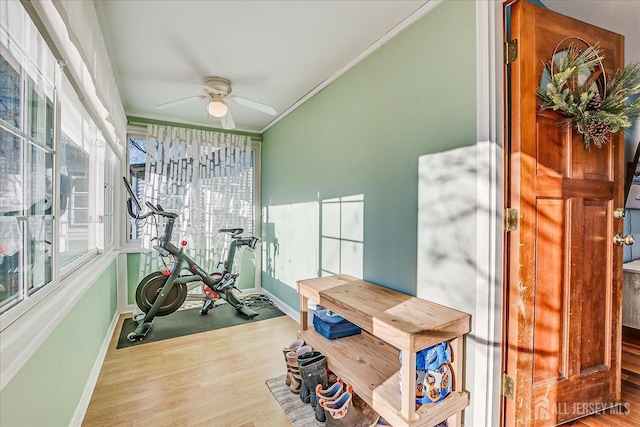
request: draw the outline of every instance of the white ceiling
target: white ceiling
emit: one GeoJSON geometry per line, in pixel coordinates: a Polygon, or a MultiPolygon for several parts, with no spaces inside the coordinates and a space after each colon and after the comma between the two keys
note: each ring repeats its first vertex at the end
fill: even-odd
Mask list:
{"type": "MultiPolygon", "coordinates": [[[[205,1],[129,0],[125,1],[94,1],[127,115],[192,123],[220,127],[220,120],[206,114],[206,100],[198,100],[166,110],[156,110],[157,104],[204,93],[199,86],[207,76],[219,76],[231,80],[233,94],[272,106],[281,114],[427,2],[422,1],[289,1],[205,1]]],[[[261,131],[274,117],[234,103],[228,103],[238,130],[261,131]]]]}
{"type": "MultiPolygon", "coordinates": [[[[164,110],[155,109],[156,105],[190,96],[205,94],[200,86],[206,76],[220,76],[230,80],[235,95],[275,107],[278,113],[276,118],[241,105],[229,103],[237,130],[261,132],[326,80],[343,70],[348,64],[421,16],[434,4],[427,1],[375,0],[292,1],[130,0],[94,0],[126,113],[133,116],[216,127],[220,127],[219,119],[207,116],[205,100],[199,100],[164,110]]],[[[542,0],[549,8],[627,36],[627,61],[640,61],[640,0],[601,1],[577,0],[542,0]]]]}

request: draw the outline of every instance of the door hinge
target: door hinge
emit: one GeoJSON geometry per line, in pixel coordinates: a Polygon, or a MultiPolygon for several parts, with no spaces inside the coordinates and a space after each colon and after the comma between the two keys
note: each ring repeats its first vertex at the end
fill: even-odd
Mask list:
{"type": "Polygon", "coordinates": [[[509,231],[514,231],[518,229],[518,210],[511,208],[505,208],[504,213],[504,230],[508,232],[509,231]]]}
{"type": "Polygon", "coordinates": [[[509,64],[513,62],[517,58],[518,54],[518,43],[517,39],[515,39],[504,43],[504,52],[503,50],[504,62],[505,64],[509,64]]]}
{"type": "Polygon", "coordinates": [[[515,386],[513,378],[512,378],[505,373],[502,374],[501,389],[501,394],[511,400],[515,399],[514,398],[515,386]]]}

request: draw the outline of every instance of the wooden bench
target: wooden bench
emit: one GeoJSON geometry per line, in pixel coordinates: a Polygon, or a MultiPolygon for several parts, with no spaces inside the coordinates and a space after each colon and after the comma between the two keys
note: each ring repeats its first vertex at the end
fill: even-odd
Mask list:
{"type": "Polygon", "coordinates": [[[462,336],[470,331],[470,315],[459,311],[346,275],[335,275],[298,281],[297,288],[300,298],[300,326],[299,337],[316,350],[326,355],[329,368],[354,388],[355,392],[388,422],[394,426],[432,426],[448,418],[450,427],[461,425],[460,413],[469,404],[469,394],[459,386],[464,364],[462,336]],[[414,393],[400,393],[398,372],[402,372],[402,390],[416,390],[416,352],[444,341],[451,341],[454,383],[452,392],[441,402],[416,406],[414,393]],[[308,300],[313,300],[363,329],[361,334],[333,340],[329,340],[308,327],[308,300]],[[401,364],[398,357],[401,349],[403,355],[401,364]]]}

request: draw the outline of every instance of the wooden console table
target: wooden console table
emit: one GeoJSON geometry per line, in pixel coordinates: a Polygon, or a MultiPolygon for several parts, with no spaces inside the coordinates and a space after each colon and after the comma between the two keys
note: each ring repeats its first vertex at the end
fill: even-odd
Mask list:
{"type": "Polygon", "coordinates": [[[461,425],[461,412],[469,403],[469,394],[461,388],[461,379],[464,365],[463,336],[470,331],[470,315],[447,307],[414,297],[346,275],[336,275],[297,281],[297,288],[300,298],[300,326],[299,337],[326,356],[329,368],[353,387],[354,391],[382,417],[393,426],[419,426],[430,427],[448,418],[450,427],[461,425]],[[454,382],[452,392],[440,402],[421,405],[415,405],[415,393],[400,393],[398,371],[402,370],[402,390],[416,390],[416,352],[444,341],[450,341],[454,382]],[[329,340],[308,327],[308,302],[309,298],[360,327],[364,332],[348,337],[329,340]],[[403,357],[400,364],[398,355],[401,349],[403,357]]]}

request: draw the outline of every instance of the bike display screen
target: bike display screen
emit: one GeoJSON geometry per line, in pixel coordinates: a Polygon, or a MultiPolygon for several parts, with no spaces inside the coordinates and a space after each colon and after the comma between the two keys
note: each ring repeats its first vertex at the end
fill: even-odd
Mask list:
{"type": "Polygon", "coordinates": [[[130,199],[135,205],[138,210],[138,211],[142,211],[142,208],[140,203],[132,189],[129,183],[125,177],[123,177],[123,181],[126,189],[129,195],[130,199]]]}

